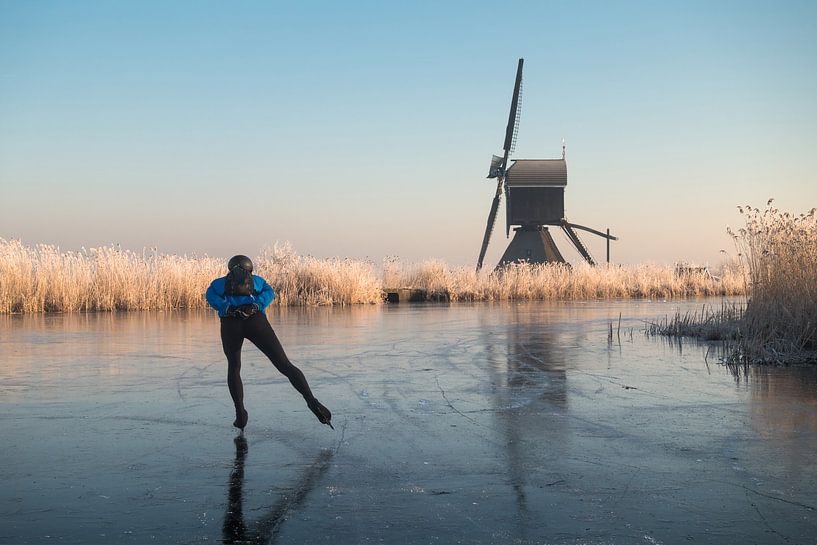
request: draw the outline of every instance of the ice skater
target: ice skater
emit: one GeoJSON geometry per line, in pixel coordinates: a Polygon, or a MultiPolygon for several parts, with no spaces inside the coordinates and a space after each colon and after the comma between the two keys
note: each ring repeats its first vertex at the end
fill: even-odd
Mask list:
{"type": "Polygon", "coordinates": [[[222,344],[228,363],[227,384],[235,407],[236,417],[233,425],[243,431],[248,421],[248,415],[243,402],[243,383],[240,375],[241,365],[241,351],[244,339],[248,339],[266,355],[277,369],[288,378],[293,387],[304,397],[308,407],[322,423],[331,426],[331,412],[314,397],[303,373],[287,357],[265,314],[265,310],[275,297],[272,287],[262,278],[252,274],[253,264],[249,257],[237,254],[228,261],[228,275],[212,282],[206,292],[206,301],[219,313],[222,344]]]}

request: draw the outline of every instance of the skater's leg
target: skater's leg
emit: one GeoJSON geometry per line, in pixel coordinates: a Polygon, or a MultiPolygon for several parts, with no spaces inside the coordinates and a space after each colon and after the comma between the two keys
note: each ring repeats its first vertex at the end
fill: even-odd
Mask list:
{"type": "Polygon", "coordinates": [[[290,362],[284,351],[282,346],[264,314],[259,312],[245,322],[246,337],[262,351],[279,371],[287,377],[295,389],[304,397],[310,410],[314,413],[321,423],[331,425],[331,412],[315,398],[302,371],[290,362]]]}
{"type": "Polygon", "coordinates": [[[248,417],[243,401],[243,383],[240,375],[241,367],[241,352],[244,336],[241,320],[233,318],[222,318],[221,323],[221,336],[223,349],[228,362],[227,382],[229,391],[234,404],[236,415],[234,426],[243,430],[246,425],[248,417]]]}
{"type": "Polygon", "coordinates": [[[258,313],[245,322],[247,338],[267,356],[279,372],[286,376],[294,388],[308,401],[314,397],[303,373],[288,359],[280,342],[264,314],[258,313]]]}

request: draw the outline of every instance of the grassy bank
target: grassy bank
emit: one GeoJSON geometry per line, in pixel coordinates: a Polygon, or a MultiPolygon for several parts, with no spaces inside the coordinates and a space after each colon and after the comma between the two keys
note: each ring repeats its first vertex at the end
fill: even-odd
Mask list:
{"type": "MultiPolygon", "coordinates": [[[[650,265],[589,267],[583,264],[572,268],[562,265],[515,265],[497,273],[486,271],[476,273],[472,267],[450,267],[442,261],[432,260],[407,264],[390,258],[382,264],[356,259],[321,259],[296,254],[288,245],[277,245],[255,257],[256,272],[267,279],[277,292],[276,305],[320,305],[377,304],[383,301],[382,289],[408,286],[425,291],[430,299],[441,296],[452,301],[571,300],[609,298],[676,298],[718,295],[742,295],[746,285],[739,271],[729,266],[722,270],[718,279],[702,274],[680,274],[671,266],[650,265]]],[[[72,252],[47,245],[28,246],[16,240],[0,240],[0,313],[192,309],[205,307],[204,292],[212,279],[225,274],[225,260],[205,256],[169,255],[153,251],[133,252],[112,246],[72,252]]]]}
{"type": "Polygon", "coordinates": [[[731,232],[740,262],[747,278],[748,298],[745,306],[703,310],[698,314],[679,315],[648,327],[648,333],[731,341],[731,347],[725,358],[734,363],[770,363],[817,362],[817,209],[798,215],[782,213],[772,205],[771,199],[764,210],[747,206],[739,208],[747,224],[737,232],[731,232]]]}

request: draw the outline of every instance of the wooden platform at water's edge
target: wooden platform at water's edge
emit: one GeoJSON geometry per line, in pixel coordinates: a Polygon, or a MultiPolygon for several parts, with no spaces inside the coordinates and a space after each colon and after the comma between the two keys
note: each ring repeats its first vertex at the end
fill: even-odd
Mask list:
{"type": "Polygon", "coordinates": [[[391,303],[420,302],[451,302],[450,294],[446,291],[436,291],[430,292],[428,289],[419,288],[401,287],[403,288],[383,288],[384,301],[391,303]]]}
{"type": "Polygon", "coordinates": [[[404,287],[402,288],[384,288],[383,291],[385,300],[390,303],[411,302],[423,302],[427,300],[427,290],[404,287]]]}

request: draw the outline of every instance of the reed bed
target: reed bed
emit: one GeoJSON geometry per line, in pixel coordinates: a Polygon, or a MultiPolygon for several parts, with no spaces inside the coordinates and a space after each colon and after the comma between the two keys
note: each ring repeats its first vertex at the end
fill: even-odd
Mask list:
{"type": "Polygon", "coordinates": [[[382,303],[383,299],[379,272],[374,262],[345,258],[320,259],[315,257],[298,255],[287,242],[266,249],[254,261],[258,274],[265,278],[275,290],[276,296],[274,303],[284,306],[374,304],[382,303]]]}
{"type": "Polygon", "coordinates": [[[747,206],[739,209],[746,219],[746,226],[733,235],[738,251],[746,264],[750,283],[750,297],[742,320],[744,332],[743,352],[746,358],[767,361],[788,361],[806,359],[817,361],[817,209],[813,208],[807,213],[798,215],[780,212],[770,199],[765,210],[747,206]]]}
{"type": "MultiPolygon", "coordinates": [[[[138,253],[112,246],[64,252],[55,246],[45,245],[26,246],[19,241],[0,239],[0,313],[194,309],[206,307],[204,293],[212,280],[226,273],[224,260],[211,257],[161,254],[154,250],[138,253]]],[[[378,269],[372,262],[344,259],[321,259],[296,255],[288,245],[277,245],[255,258],[256,272],[268,280],[276,292],[275,305],[320,305],[366,303],[379,303],[382,299],[378,269]]]]}
{"type": "Polygon", "coordinates": [[[798,215],[780,212],[770,199],[765,210],[748,206],[739,208],[747,224],[736,233],[730,230],[748,288],[748,297],[745,307],[733,307],[676,316],[672,319],[648,326],[647,333],[724,340],[732,342],[723,358],[729,363],[784,363],[817,362],[817,209],[798,215]]]}
{"type": "Polygon", "coordinates": [[[651,336],[656,335],[661,335],[679,337],[692,337],[708,341],[729,341],[737,339],[740,335],[741,322],[746,308],[745,303],[729,303],[725,302],[718,308],[703,304],[700,310],[685,313],[677,312],[672,318],[666,317],[660,321],[647,324],[646,333],[651,336]]]}
{"type": "MultiPolygon", "coordinates": [[[[674,267],[655,265],[618,266],[580,266],[516,264],[499,271],[475,272],[472,267],[450,267],[440,259],[405,264],[396,259],[386,259],[381,267],[370,261],[338,258],[326,259],[298,255],[289,244],[276,244],[255,258],[256,271],[274,287],[277,297],[273,304],[282,306],[373,304],[383,303],[383,288],[410,287],[424,291],[429,300],[472,301],[557,300],[614,298],[672,298],[719,295],[742,295],[745,287],[742,277],[727,267],[717,279],[701,274],[678,274],[674,267]]],[[[162,254],[153,249],[137,253],[114,246],[68,251],[49,245],[25,245],[19,241],[0,239],[0,313],[194,309],[207,307],[203,295],[211,280],[225,274],[224,260],[207,256],[162,254]]]]}
{"type": "Polygon", "coordinates": [[[493,272],[487,271],[478,273],[471,267],[450,268],[443,261],[431,260],[419,263],[403,265],[391,258],[384,266],[384,285],[391,287],[408,286],[425,291],[430,300],[445,299],[456,301],[576,300],[630,298],[660,299],[745,294],[745,283],[739,270],[731,266],[723,268],[718,278],[703,274],[678,274],[675,267],[651,264],[626,266],[616,265],[601,265],[592,267],[585,263],[574,266],[563,264],[512,264],[493,272]]]}
{"type": "Polygon", "coordinates": [[[63,252],[58,247],[47,245],[26,246],[17,240],[0,239],[0,313],[66,312],[106,310],[161,310],[202,307],[202,295],[212,279],[220,275],[224,267],[222,260],[208,257],[169,255],[154,251],[137,253],[114,246],[63,252]]]}

